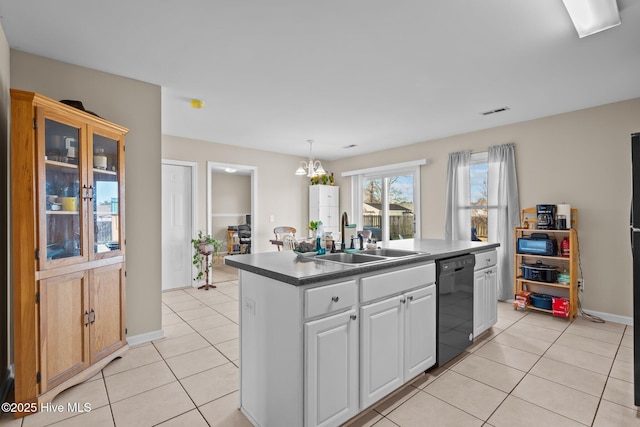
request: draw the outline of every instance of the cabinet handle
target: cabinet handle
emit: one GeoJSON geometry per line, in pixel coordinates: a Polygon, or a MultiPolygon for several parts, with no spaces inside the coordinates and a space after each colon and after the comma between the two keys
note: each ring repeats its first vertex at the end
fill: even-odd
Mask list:
{"type": "Polygon", "coordinates": [[[409,296],[408,299],[409,301],[413,301],[414,297],[415,296],[409,296]]]}
{"type": "Polygon", "coordinates": [[[404,298],[399,301],[404,304],[405,302],[406,304],[406,298],[404,298]]]}
{"type": "Polygon", "coordinates": [[[89,200],[92,201],[93,199],[94,193],[94,189],[92,185],[90,185],[88,191],[89,189],[89,200]]]}
{"type": "Polygon", "coordinates": [[[358,317],[354,314],[353,314],[351,315],[350,316],[351,320],[356,320],[357,318],[358,317]]]}
{"type": "Polygon", "coordinates": [[[82,198],[84,201],[87,197],[87,188],[86,184],[83,184],[82,189],[82,198]]]}
{"type": "Polygon", "coordinates": [[[85,321],[84,326],[86,327],[88,326],[90,322],[89,321],[89,311],[88,313],[85,309],[84,318],[85,316],[85,321]]]}
{"type": "Polygon", "coordinates": [[[92,310],[91,308],[90,313],[90,323],[93,324],[96,320],[96,314],[93,308],[92,310]]]}
{"type": "Polygon", "coordinates": [[[339,301],[339,297],[337,296],[335,296],[331,298],[333,302],[337,302],[339,301]]]}

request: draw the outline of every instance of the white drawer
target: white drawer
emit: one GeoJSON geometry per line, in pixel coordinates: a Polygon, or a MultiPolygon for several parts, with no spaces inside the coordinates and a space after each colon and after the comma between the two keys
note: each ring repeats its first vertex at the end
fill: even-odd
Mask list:
{"type": "Polygon", "coordinates": [[[305,302],[305,317],[309,318],[324,314],[326,314],[348,308],[356,304],[357,298],[357,288],[355,279],[350,281],[338,283],[330,285],[322,286],[306,290],[304,298],[305,302]]]}
{"type": "Polygon", "coordinates": [[[489,251],[475,254],[475,265],[474,270],[477,270],[496,265],[497,261],[497,250],[493,250],[489,251]]]}
{"type": "Polygon", "coordinates": [[[361,280],[361,302],[366,302],[400,293],[410,289],[434,283],[436,278],[435,267],[435,263],[416,266],[363,278],[361,280]]]}

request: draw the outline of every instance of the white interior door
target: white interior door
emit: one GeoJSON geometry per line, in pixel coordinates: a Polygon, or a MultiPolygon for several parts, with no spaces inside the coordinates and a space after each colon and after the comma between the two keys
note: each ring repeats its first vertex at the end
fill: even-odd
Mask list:
{"type": "Polygon", "coordinates": [[[162,164],[162,290],[186,287],[192,285],[192,261],[191,240],[193,231],[192,198],[192,167],[186,165],[162,164]]]}

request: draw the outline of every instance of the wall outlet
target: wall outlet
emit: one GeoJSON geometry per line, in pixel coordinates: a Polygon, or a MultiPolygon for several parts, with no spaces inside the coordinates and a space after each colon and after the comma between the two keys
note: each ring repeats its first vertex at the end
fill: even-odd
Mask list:
{"type": "Polygon", "coordinates": [[[579,280],[578,278],[578,288],[580,291],[584,291],[584,279],[580,278],[579,280]]]}

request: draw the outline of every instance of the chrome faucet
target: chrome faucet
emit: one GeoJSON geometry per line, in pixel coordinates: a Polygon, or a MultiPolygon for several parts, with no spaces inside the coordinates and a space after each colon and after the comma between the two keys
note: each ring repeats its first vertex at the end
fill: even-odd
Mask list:
{"type": "Polygon", "coordinates": [[[341,250],[344,251],[345,247],[345,228],[347,224],[348,226],[348,217],[346,211],[342,213],[341,222],[341,250]]]}

